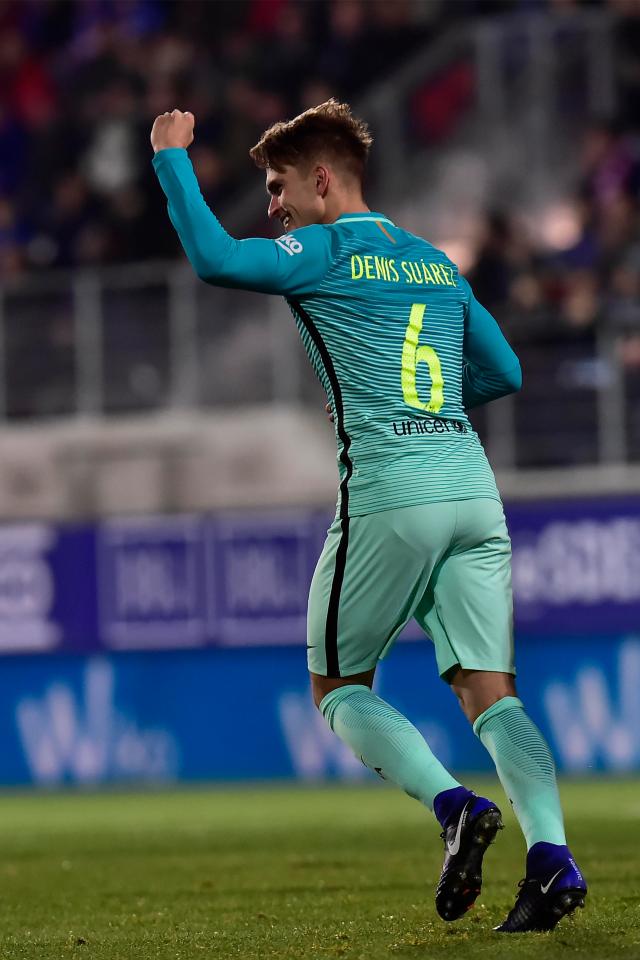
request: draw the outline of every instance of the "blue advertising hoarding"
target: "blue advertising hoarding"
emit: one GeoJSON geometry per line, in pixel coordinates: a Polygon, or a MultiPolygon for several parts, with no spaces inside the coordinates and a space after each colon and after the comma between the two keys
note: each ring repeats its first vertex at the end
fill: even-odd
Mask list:
{"type": "Polygon", "coordinates": [[[224,514],[210,520],[205,533],[208,539],[210,562],[210,580],[214,613],[211,619],[211,635],[214,642],[230,646],[298,644],[305,644],[307,599],[310,581],[322,544],[326,523],[321,522],[317,511],[276,511],[270,514],[224,514]]]}
{"type": "Polygon", "coordinates": [[[578,635],[639,629],[640,625],[640,497],[620,499],[596,499],[510,504],[506,509],[513,549],[513,574],[516,626],[520,631],[536,633],[566,633],[578,635]]]}
{"type": "MultiPolygon", "coordinates": [[[[370,774],[330,730],[310,700],[303,648],[285,646],[275,649],[215,649],[5,658],[0,676],[0,726],[3,732],[0,778],[1,784],[96,785],[114,782],[173,782],[177,780],[232,780],[294,777],[303,780],[356,779],[370,774]]],[[[622,773],[640,770],[640,636],[593,636],[578,644],[561,636],[523,642],[518,649],[519,692],[532,716],[549,739],[562,771],[581,774],[603,771],[622,773]]],[[[472,732],[448,687],[438,678],[431,644],[425,642],[398,645],[380,669],[376,689],[413,721],[445,764],[457,771],[492,770],[490,758],[472,732]]]]}
{"type": "Polygon", "coordinates": [[[85,652],[96,649],[99,642],[97,634],[97,593],[95,532],[90,526],[29,523],[0,527],[0,653],[45,653],[62,650],[85,652]]]}
{"type": "MultiPolygon", "coordinates": [[[[324,511],[298,510],[112,519],[91,525],[26,524],[0,528],[0,653],[88,652],[304,644],[307,590],[330,518],[324,511]]],[[[640,501],[639,497],[622,500],[599,499],[509,504],[506,509],[512,539],[516,630],[519,635],[545,636],[560,634],[578,637],[640,629],[640,501]]],[[[408,636],[416,637],[417,628],[408,628],[408,636]]]]}
{"type": "Polygon", "coordinates": [[[195,516],[183,516],[116,519],[97,525],[95,532],[95,572],[92,579],[97,598],[98,617],[94,632],[98,649],[152,649],[197,647],[206,645],[211,635],[209,611],[211,592],[208,576],[204,519],[195,516]]]}
{"type": "MultiPolygon", "coordinates": [[[[3,733],[0,784],[54,784],[294,777],[308,779],[368,777],[367,771],[331,733],[309,699],[305,661],[305,617],[308,586],[330,519],[324,511],[295,510],[113,519],[87,525],[24,524],[0,527],[0,651],[5,654],[0,673],[0,722],[3,733]]],[[[561,770],[578,773],[640,770],[640,498],[515,504],[506,506],[512,539],[519,690],[532,714],[551,741],[561,770]]],[[[444,762],[459,770],[489,770],[491,763],[437,674],[430,642],[399,643],[379,671],[379,691],[415,721],[444,762]]],[[[415,626],[404,633],[411,640],[420,637],[415,626]]]]}

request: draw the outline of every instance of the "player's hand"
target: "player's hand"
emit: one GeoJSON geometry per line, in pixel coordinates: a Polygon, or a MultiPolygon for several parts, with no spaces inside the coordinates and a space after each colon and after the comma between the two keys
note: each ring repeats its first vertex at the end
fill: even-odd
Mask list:
{"type": "Polygon", "coordinates": [[[335,420],[333,410],[330,403],[328,402],[325,406],[325,410],[328,416],[329,420],[333,423],[335,420]]]}
{"type": "Polygon", "coordinates": [[[169,148],[186,148],[193,142],[195,118],[191,112],[184,112],[174,109],[171,113],[167,112],[156,117],[151,132],[151,143],[155,153],[161,150],[169,148]]]}

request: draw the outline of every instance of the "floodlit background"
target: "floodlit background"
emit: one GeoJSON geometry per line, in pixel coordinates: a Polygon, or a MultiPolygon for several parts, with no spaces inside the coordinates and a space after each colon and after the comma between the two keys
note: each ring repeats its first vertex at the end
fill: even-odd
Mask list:
{"type": "MultiPolygon", "coordinates": [[[[196,140],[190,151],[206,199],[234,235],[270,235],[262,173],[254,169],[247,152],[266,126],[334,95],[349,99],[376,136],[367,195],[371,206],[444,248],[468,276],[479,299],[495,314],[523,362],[524,390],[479,412],[475,420],[500,479],[513,538],[520,689],[566,772],[629,771],[640,769],[640,5],[636,0],[582,4],[536,0],[235,0],[231,2],[135,0],[5,0],[0,5],[0,647],[0,784],[46,785],[286,778],[362,778],[369,774],[327,731],[307,696],[305,645],[306,591],[332,511],[337,481],[333,428],[285,305],[276,298],[210,288],[196,279],[182,256],[150,163],[149,131],[155,114],[178,107],[196,113],[196,140]]],[[[380,671],[380,691],[419,724],[438,755],[457,770],[488,770],[488,760],[437,675],[430,646],[411,629],[380,671]]]]}

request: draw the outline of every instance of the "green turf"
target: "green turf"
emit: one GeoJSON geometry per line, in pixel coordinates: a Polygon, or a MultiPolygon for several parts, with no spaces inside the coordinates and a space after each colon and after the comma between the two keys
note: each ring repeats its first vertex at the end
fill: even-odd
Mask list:
{"type": "Polygon", "coordinates": [[[587,909],[561,924],[555,933],[507,937],[491,932],[511,905],[523,864],[523,842],[508,811],[507,827],[487,856],[485,887],[475,910],[456,924],[446,925],[436,917],[432,893],[442,859],[437,823],[416,803],[386,785],[345,789],[258,788],[250,790],[194,790],[166,793],[1,796],[0,801],[0,957],[4,960],[69,957],[171,960],[198,958],[400,958],[480,958],[545,957],[640,958],[640,785],[633,781],[565,784],[563,791],[570,827],[570,839],[591,886],[587,909]]]}

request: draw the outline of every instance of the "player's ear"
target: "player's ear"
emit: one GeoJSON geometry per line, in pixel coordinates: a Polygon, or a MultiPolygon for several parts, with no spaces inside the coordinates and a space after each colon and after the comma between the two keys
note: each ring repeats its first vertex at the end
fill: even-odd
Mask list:
{"type": "Polygon", "coordinates": [[[325,197],[328,189],[330,177],[329,170],[325,167],[320,165],[315,168],[314,172],[316,192],[317,196],[325,197]]]}

